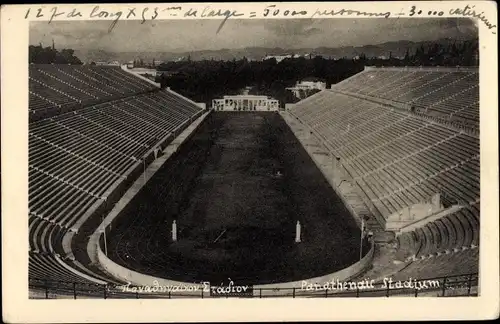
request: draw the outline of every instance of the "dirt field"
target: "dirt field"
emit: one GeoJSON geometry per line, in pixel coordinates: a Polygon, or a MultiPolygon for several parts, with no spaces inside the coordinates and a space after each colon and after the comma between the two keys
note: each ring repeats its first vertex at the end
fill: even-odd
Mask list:
{"type": "Polygon", "coordinates": [[[346,267],[359,259],[359,230],[345,207],[279,114],[250,112],[234,113],[217,112],[211,115],[173,159],[168,161],[127,206],[117,225],[108,236],[108,249],[113,260],[131,269],[159,277],[185,281],[209,281],[215,284],[232,280],[237,284],[260,284],[299,280],[327,274],[346,267]],[[296,221],[302,224],[302,243],[294,243],[296,221]],[[178,228],[178,242],[171,242],[171,224],[175,218],[178,228]]]}

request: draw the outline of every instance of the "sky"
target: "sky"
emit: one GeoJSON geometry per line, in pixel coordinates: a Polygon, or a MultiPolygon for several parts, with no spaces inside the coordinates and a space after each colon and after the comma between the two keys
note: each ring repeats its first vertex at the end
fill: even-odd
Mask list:
{"type": "Polygon", "coordinates": [[[301,48],[334,47],[374,45],[390,41],[407,40],[415,41],[434,40],[442,38],[455,38],[462,39],[477,35],[477,27],[472,20],[453,18],[414,19],[410,18],[390,19],[313,19],[239,20],[233,18],[228,20],[220,31],[216,32],[222,20],[170,20],[148,21],[143,24],[139,21],[119,21],[111,32],[108,31],[111,21],[53,21],[50,25],[46,22],[33,22],[30,27],[30,45],[38,45],[41,41],[44,46],[50,46],[53,39],[57,48],[71,48],[77,50],[103,50],[113,52],[156,51],[173,52],[182,52],[204,50],[231,49],[249,47],[279,47],[288,49],[301,48]]]}

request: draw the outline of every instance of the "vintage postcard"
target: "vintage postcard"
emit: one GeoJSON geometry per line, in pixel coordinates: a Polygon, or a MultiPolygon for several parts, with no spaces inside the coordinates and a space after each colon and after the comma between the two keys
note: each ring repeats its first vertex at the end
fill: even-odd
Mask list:
{"type": "Polygon", "coordinates": [[[8,322],[241,321],[484,319],[499,316],[498,121],[497,26],[496,3],[488,1],[409,2],[221,3],[10,5],[1,8],[2,234],[4,320],[8,322]]]}

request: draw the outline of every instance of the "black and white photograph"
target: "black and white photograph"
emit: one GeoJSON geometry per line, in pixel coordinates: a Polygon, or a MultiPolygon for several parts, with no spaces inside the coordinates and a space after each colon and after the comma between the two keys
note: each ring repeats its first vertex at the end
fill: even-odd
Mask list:
{"type": "Polygon", "coordinates": [[[496,298],[484,317],[498,312],[498,133],[498,112],[496,22],[495,5],[490,2],[414,2],[381,5],[337,3],[244,3],[35,5],[2,7],[2,18],[8,16],[25,25],[18,33],[27,33],[21,54],[6,54],[5,33],[17,33],[2,19],[2,98],[19,102],[15,108],[2,102],[2,220],[16,218],[24,232],[2,227],[2,248],[23,250],[9,260],[27,257],[13,272],[26,273],[25,286],[16,287],[31,302],[75,303],[89,301],[105,304],[127,300],[145,303],[159,300],[166,310],[178,300],[218,304],[254,300],[266,302],[299,300],[337,305],[348,300],[397,302],[403,300],[407,308],[421,300],[463,304],[487,296],[496,298]],[[13,184],[13,168],[26,179],[13,184]],[[8,207],[18,203],[16,191],[25,194],[18,209],[8,207]],[[5,74],[13,73],[12,81],[25,88],[13,88],[5,74]],[[22,67],[13,67],[8,61],[17,57],[22,67]],[[22,124],[14,125],[12,109],[22,124]]]}

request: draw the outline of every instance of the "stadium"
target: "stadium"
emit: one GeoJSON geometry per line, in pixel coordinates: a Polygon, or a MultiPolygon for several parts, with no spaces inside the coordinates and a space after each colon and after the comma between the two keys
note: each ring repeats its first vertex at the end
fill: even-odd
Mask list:
{"type": "MultiPolygon", "coordinates": [[[[81,36],[61,36],[61,28],[53,24],[31,29],[29,49],[28,237],[29,243],[28,281],[30,299],[119,299],[235,298],[434,297],[479,296],[480,192],[479,71],[477,29],[469,22],[473,35],[462,41],[444,39],[416,42],[387,37],[383,43],[358,47],[319,47],[343,27],[342,22],[326,19],[313,31],[306,21],[262,22],[229,21],[225,37],[209,35],[218,50],[176,52],[168,57],[167,48],[209,47],[203,33],[218,21],[155,22],[173,28],[157,33],[141,22],[125,22],[110,35],[108,25],[90,21],[66,25],[81,36]],[[287,44],[304,28],[319,40],[300,50],[296,43],[280,51],[263,47],[224,48],[224,44],[239,41],[247,47],[263,23],[268,37],[287,44]],[[139,48],[141,41],[160,50],[139,58],[128,56],[124,49],[139,48]],[[69,48],[43,47],[40,38],[47,42],[47,35],[66,41],[65,46],[82,45],[78,53],[69,48]],[[113,37],[113,55],[102,50],[113,37]],[[191,26],[185,40],[175,35],[191,26]],[[121,44],[120,37],[134,44],[121,44]],[[320,54],[316,49],[335,54],[320,54]]],[[[371,31],[371,24],[392,30],[393,24],[356,20],[359,30],[371,31]]],[[[418,35],[425,34],[417,21],[400,23],[418,35]]],[[[430,18],[424,32],[434,28],[450,31],[430,18]]]]}
{"type": "Polygon", "coordinates": [[[119,287],[185,284],[198,285],[204,282],[221,287],[230,283],[252,287],[251,296],[387,296],[389,289],[301,291],[302,282],[357,281],[369,278],[378,284],[389,277],[393,280],[437,280],[438,286],[424,291],[406,287],[391,290],[389,294],[414,296],[477,295],[480,215],[479,136],[479,81],[477,68],[409,67],[369,68],[279,111],[216,111],[117,66],[31,64],[29,68],[29,241],[29,281],[31,298],[146,298],[209,297],[211,292],[129,292],[119,287]]]}

